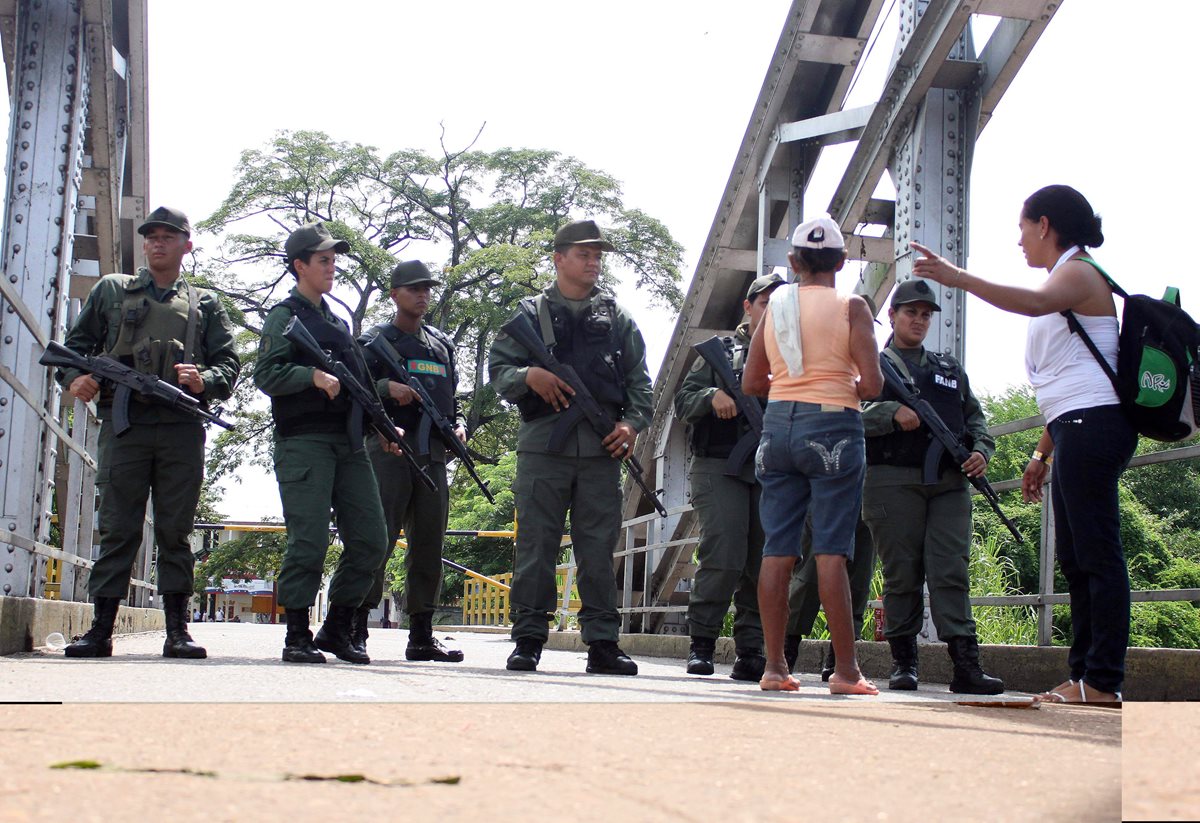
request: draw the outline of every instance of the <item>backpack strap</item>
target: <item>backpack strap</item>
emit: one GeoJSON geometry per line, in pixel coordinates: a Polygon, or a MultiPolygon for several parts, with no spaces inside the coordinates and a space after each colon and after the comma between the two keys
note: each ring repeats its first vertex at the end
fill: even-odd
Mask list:
{"type": "MultiPolygon", "coordinates": [[[[1083,341],[1111,382],[1119,397],[1121,393],[1116,373],[1099,351],[1097,346],[1084,329],[1073,312],[1069,309],[1060,312],[1066,319],[1070,332],[1077,334],[1083,341]]],[[[1128,299],[1128,294],[1092,258],[1085,256],[1074,258],[1090,265],[1102,276],[1112,291],[1124,299],[1128,299]]]]}
{"type": "Polygon", "coordinates": [[[1086,256],[1082,256],[1075,259],[1090,265],[1098,271],[1105,280],[1112,291],[1124,299],[1128,298],[1127,292],[1114,281],[1092,258],[1086,256]]]}
{"type": "Polygon", "coordinates": [[[1109,379],[1120,398],[1121,392],[1116,373],[1100,352],[1094,342],[1083,328],[1074,313],[1069,310],[1065,310],[1060,313],[1066,318],[1069,330],[1073,333],[1079,335],[1102,369],[1109,379]]]}

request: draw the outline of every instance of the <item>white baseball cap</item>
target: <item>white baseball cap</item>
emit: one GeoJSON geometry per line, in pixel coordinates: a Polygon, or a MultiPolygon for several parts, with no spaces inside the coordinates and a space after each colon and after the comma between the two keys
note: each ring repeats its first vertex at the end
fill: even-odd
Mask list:
{"type": "Polygon", "coordinates": [[[827,212],[818,217],[803,223],[797,227],[792,236],[792,246],[798,248],[823,249],[844,249],[845,245],[843,237],[838,226],[827,212]]]}

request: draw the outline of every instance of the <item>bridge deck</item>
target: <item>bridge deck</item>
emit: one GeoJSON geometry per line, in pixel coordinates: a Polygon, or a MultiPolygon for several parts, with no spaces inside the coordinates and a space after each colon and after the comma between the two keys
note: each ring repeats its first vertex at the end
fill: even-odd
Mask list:
{"type": "MultiPolygon", "coordinates": [[[[538,673],[512,673],[503,668],[512,645],[506,634],[467,632],[439,633],[440,639],[463,649],[466,660],[460,664],[415,663],[403,660],[408,631],[372,629],[369,646],[374,662],[366,667],[333,660],[322,666],[285,665],[280,659],[284,626],[230,623],[193,623],[191,633],[211,654],[204,662],[161,659],[163,632],[148,632],[116,637],[114,658],[94,661],[66,659],[61,652],[42,650],[0,658],[0,695],[11,700],[49,700],[69,702],[362,702],[659,702],[746,701],[793,705],[799,702],[864,702],[943,703],[959,699],[943,685],[929,684],[916,693],[887,692],[873,698],[831,696],[816,674],[801,674],[802,691],[784,695],[762,692],[756,685],[729,680],[730,665],[718,665],[717,674],[710,677],[687,676],[681,659],[636,656],[640,671],[638,677],[604,677],[585,674],[586,653],[546,648],[538,673]]],[[[1014,692],[999,699],[1020,700],[1029,696],[1014,692]]]]}
{"type": "Polygon", "coordinates": [[[0,658],[0,701],[65,701],[65,706],[0,706],[6,743],[0,750],[0,819],[105,819],[150,808],[177,820],[244,820],[251,808],[270,810],[263,819],[359,818],[396,808],[415,818],[453,815],[453,819],[700,820],[850,819],[880,821],[966,819],[997,820],[1194,818],[1200,797],[1194,779],[1162,780],[1163,755],[1182,766],[1200,723],[1200,714],[1192,704],[1129,704],[1123,711],[1067,706],[1004,710],[961,706],[943,687],[932,683],[915,694],[860,698],[830,698],[815,675],[805,675],[798,695],[768,695],[727,678],[728,665],[711,678],[686,677],[681,659],[640,657],[638,678],[589,677],[581,652],[547,649],[539,674],[519,675],[502,670],[510,645],[505,635],[458,632],[452,636],[468,657],[462,665],[435,665],[402,661],[406,631],[374,630],[370,646],[378,661],[370,666],[294,666],[278,662],[282,626],[200,624],[193,631],[213,656],[207,661],[171,661],[160,658],[161,632],[118,637],[115,658],[77,662],[45,650],[0,658]],[[53,769],[54,763],[95,760],[95,770],[53,769]],[[295,778],[364,776],[361,784],[295,778]],[[1122,775],[1122,720],[1125,726],[1125,771],[1122,775]]]}

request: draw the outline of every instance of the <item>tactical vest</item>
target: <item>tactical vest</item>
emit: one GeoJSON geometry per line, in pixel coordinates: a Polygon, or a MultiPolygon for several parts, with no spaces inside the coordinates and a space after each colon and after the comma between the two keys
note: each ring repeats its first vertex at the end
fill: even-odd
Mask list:
{"type": "MultiPolygon", "coordinates": [[[[332,400],[321,390],[311,386],[298,393],[271,397],[271,407],[277,435],[281,437],[320,433],[343,433],[347,430],[348,416],[353,406],[346,392],[341,392],[332,400]]],[[[356,344],[344,322],[337,317],[333,323],[307,302],[291,296],[281,301],[299,320],[323,349],[331,353],[333,359],[345,363],[365,385],[371,385],[356,344]]],[[[297,350],[299,364],[324,369],[324,365],[316,362],[297,350]]]]}
{"type": "MultiPolygon", "coordinates": [[[[690,425],[690,441],[693,454],[697,457],[706,458],[725,458],[729,456],[733,448],[750,429],[745,417],[739,412],[735,418],[722,420],[711,413],[690,425]]],[[[722,340],[736,379],[740,383],[747,353],[747,347],[731,337],[724,337],[722,340]]],[[[749,398],[755,401],[765,406],[765,401],[758,398],[749,398]]]]}
{"type": "MultiPolygon", "coordinates": [[[[391,323],[375,325],[373,331],[382,336],[393,346],[412,378],[421,382],[441,412],[453,422],[455,409],[455,393],[454,376],[451,371],[453,344],[445,334],[427,325],[422,326],[430,345],[425,345],[419,336],[403,332],[391,323]]],[[[383,402],[393,421],[407,432],[416,432],[422,415],[420,404],[416,403],[401,405],[389,398],[383,402]]],[[[381,372],[377,375],[382,377],[389,376],[381,372]]]]}
{"type": "MultiPolygon", "coordinates": [[[[537,297],[520,300],[520,309],[528,314],[538,334],[544,338],[538,313],[540,302],[548,310],[555,341],[549,348],[560,362],[573,367],[596,400],[616,419],[622,419],[625,399],[625,374],[622,363],[621,343],[616,326],[616,302],[606,297],[594,302],[576,316],[565,306],[537,297]]],[[[523,420],[530,421],[556,412],[534,392],[530,392],[517,403],[523,420]]]]}
{"type": "MultiPolygon", "coordinates": [[[[904,359],[904,363],[911,378],[922,399],[927,400],[949,429],[963,441],[965,434],[965,421],[963,413],[962,373],[955,361],[939,353],[926,351],[926,365],[922,367],[904,359]]],[[[926,453],[932,442],[928,428],[923,424],[918,428],[909,432],[898,430],[882,436],[866,438],[866,456],[868,465],[923,466],[926,453]]],[[[899,397],[885,384],[879,401],[899,401],[899,397]]],[[[943,456],[939,471],[956,467],[948,454],[943,456]]]]}
{"type": "Polygon", "coordinates": [[[199,344],[199,296],[196,289],[180,279],[179,286],[166,301],[155,300],[149,286],[131,291],[127,285],[121,308],[118,336],[108,355],[143,373],[151,374],[173,385],[178,385],[175,364],[190,363],[204,369],[202,348],[199,344]]]}

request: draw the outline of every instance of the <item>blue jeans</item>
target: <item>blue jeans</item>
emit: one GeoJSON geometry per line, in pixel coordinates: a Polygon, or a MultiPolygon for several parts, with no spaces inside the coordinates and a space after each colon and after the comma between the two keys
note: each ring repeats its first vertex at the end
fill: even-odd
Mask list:
{"type": "Polygon", "coordinates": [[[1122,688],[1130,619],[1130,581],[1120,536],[1118,481],[1137,445],[1137,436],[1117,404],[1070,411],[1050,422],[1048,428],[1054,443],[1051,495],[1055,521],[1055,547],[1070,593],[1073,640],[1068,659],[1072,678],[1101,691],[1116,692],[1122,688]]]}
{"type": "Polygon", "coordinates": [[[853,559],[855,531],[860,516],[865,465],[865,448],[861,414],[856,408],[824,412],[819,404],[790,401],[770,401],[764,416],[763,436],[756,456],[756,473],[762,487],[760,517],[765,535],[763,556],[800,557],[806,515],[811,511],[812,547],[813,554],[834,554],[853,559]]]}

